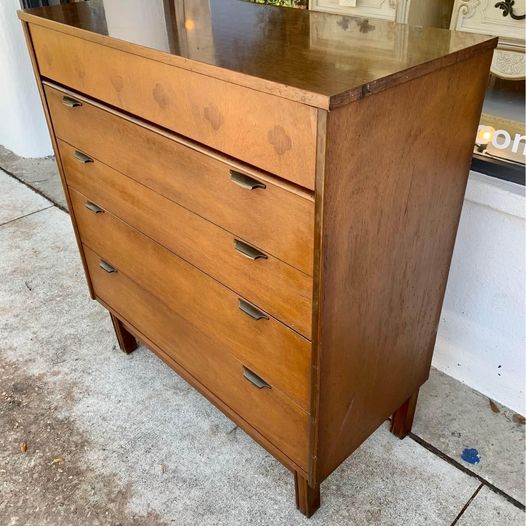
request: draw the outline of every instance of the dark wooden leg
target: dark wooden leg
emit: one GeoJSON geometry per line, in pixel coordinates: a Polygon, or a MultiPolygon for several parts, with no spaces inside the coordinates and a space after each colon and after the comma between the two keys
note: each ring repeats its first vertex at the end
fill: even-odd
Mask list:
{"type": "Polygon", "coordinates": [[[123,324],[117,317],[110,313],[110,315],[115,332],[119,345],[120,349],[127,354],[132,352],[138,347],[137,341],[133,335],[127,330],[123,324]]]}
{"type": "Polygon", "coordinates": [[[301,512],[309,518],[316,512],[320,505],[320,486],[312,487],[309,486],[307,480],[297,473],[295,473],[294,476],[295,484],[296,506],[301,512]]]}
{"type": "Polygon", "coordinates": [[[405,438],[410,433],[412,426],[416,408],[419,390],[418,390],[392,414],[390,430],[395,436],[401,439],[405,438]]]}

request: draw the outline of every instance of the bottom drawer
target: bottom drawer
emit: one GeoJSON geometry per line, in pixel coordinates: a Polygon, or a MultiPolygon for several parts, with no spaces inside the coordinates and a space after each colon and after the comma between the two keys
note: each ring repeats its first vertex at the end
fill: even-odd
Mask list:
{"type": "Polygon", "coordinates": [[[245,377],[251,373],[225,347],[190,324],[158,299],[140,287],[121,272],[109,272],[100,266],[101,258],[85,245],[84,250],[90,276],[96,297],[116,311],[124,320],[146,336],[184,368],[201,383],[257,430],[300,467],[307,470],[309,417],[307,413],[276,390],[269,387],[258,387],[245,377]]]}

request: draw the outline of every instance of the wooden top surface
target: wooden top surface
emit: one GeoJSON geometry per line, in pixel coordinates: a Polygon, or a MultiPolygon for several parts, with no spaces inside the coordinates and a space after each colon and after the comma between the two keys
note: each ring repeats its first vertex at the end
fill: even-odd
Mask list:
{"type": "Polygon", "coordinates": [[[121,3],[110,0],[92,0],[85,2],[30,9],[18,13],[21,19],[106,45],[221,79],[325,109],[333,108],[470,57],[496,45],[496,38],[435,28],[420,28],[376,19],[352,17],[259,5],[237,0],[130,0],[123,9],[121,3]]]}

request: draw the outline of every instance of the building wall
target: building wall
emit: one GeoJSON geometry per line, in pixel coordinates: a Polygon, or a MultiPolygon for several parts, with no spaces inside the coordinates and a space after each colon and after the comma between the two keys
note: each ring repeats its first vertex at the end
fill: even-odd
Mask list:
{"type": "Polygon", "coordinates": [[[525,414],[524,388],[526,343],[525,338],[525,228],[524,187],[471,172],[467,190],[452,263],[435,351],[433,365],[439,369],[520,413],[525,414]]]}
{"type": "Polygon", "coordinates": [[[20,22],[16,15],[16,10],[20,8],[18,0],[0,0],[0,144],[22,157],[42,157],[51,155],[52,149],[37,89],[20,22]]]}

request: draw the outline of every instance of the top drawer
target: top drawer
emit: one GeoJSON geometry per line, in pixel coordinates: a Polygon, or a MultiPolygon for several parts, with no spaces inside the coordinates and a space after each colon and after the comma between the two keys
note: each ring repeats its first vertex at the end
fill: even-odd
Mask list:
{"type": "Polygon", "coordinates": [[[155,123],[312,190],[314,189],[316,144],[316,112],[314,108],[162,63],[31,24],[30,29],[39,69],[41,75],[155,123]]]}

